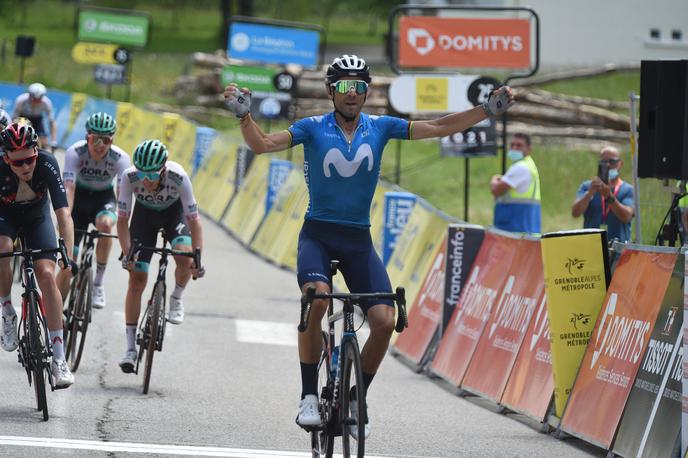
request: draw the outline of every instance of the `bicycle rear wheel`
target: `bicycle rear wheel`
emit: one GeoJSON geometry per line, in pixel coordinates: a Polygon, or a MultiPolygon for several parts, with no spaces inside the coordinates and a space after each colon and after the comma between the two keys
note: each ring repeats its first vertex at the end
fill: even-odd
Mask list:
{"type": "Polygon", "coordinates": [[[45,368],[47,364],[46,351],[47,334],[39,322],[38,311],[38,302],[34,292],[29,295],[28,312],[28,320],[25,324],[26,328],[26,332],[29,338],[30,360],[30,364],[37,406],[37,410],[43,412],[43,420],[47,421],[49,417],[46,394],[45,373],[45,368]]]}
{"type": "Polygon", "coordinates": [[[161,338],[161,319],[164,320],[164,286],[156,282],[153,292],[146,325],[149,331],[149,337],[146,350],[143,383],[143,394],[147,394],[149,389],[154,353],[161,346],[162,342],[158,342],[161,338]]]}
{"type": "Polygon", "coordinates": [[[69,333],[68,334],[66,355],[71,371],[76,372],[79,366],[83,351],[86,335],[91,317],[93,275],[91,269],[79,273],[79,279],[74,292],[75,298],[71,312],[69,333]]]}
{"type": "Polygon", "coordinates": [[[335,429],[335,424],[333,412],[332,386],[333,382],[330,376],[331,372],[331,363],[328,349],[329,341],[329,337],[327,333],[323,331],[323,349],[318,369],[318,393],[320,397],[319,402],[319,409],[323,424],[322,429],[315,429],[311,430],[311,446],[313,458],[332,457],[334,445],[335,429]]]}
{"type": "Polygon", "coordinates": [[[341,406],[340,415],[342,427],[342,441],[344,457],[356,456],[360,458],[364,457],[365,445],[365,430],[366,408],[365,394],[359,348],[356,339],[344,337],[340,353],[342,372],[340,380],[340,392],[341,406]],[[356,411],[352,411],[352,398],[357,401],[356,411]],[[355,431],[358,440],[353,440],[350,436],[350,431],[355,431]]]}

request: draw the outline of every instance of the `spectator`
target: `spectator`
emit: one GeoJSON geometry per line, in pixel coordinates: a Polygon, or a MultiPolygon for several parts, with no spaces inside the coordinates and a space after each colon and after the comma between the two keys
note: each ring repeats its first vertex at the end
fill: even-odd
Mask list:
{"type": "Polygon", "coordinates": [[[631,235],[631,220],[634,214],[634,200],[633,187],[621,179],[620,170],[623,165],[619,152],[615,147],[605,146],[600,152],[600,171],[608,170],[608,176],[603,172],[589,180],[583,181],[578,190],[576,200],[572,207],[572,216],[577,217],[584,214],[584,228],[606,228],[609,240],[617,239],[622,242],[630,241],[631,235]]]}
{"type": "Polygon", "coordinates": [[[496,175],[491,178],[490,187],[492,193],[496,200],[494,215],[494,227],[505,231],[536,234],[541,234],[541,220],[540,183],[538,170],[530,154],[531,150],[531,143],[530,138],[527,134],[517,133],[513,135],[507,155],[512,164],[504,176],[496,175]]]}

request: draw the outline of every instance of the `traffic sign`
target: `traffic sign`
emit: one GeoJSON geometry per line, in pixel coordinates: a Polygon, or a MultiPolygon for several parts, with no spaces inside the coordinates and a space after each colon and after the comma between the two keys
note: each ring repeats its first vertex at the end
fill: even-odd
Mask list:
{"type": "Polygon", "coordinates": [[[127,80],[126,75],[126,67],[123,65],[100,64],[94,66],[94,77],[97,82],[110,85],[115,84],[126,84],[127,80]]]}
{"type": "Polygon", "coordinates": [[[116,64],[115,54],[119,47],[117,44],[109,44],[86,42],[77,42],[72,50],[72,57],[76,63],[85,64],[116,64]]]}

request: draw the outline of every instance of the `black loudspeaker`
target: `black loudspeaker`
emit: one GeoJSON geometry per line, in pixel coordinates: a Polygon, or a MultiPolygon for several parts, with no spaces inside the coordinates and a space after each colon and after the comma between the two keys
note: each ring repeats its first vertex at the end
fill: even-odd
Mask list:
{"type": "Polygon", "coordinates": [[[676,60],[672,61],[642,61],[641,66],[639,149],[638,176],[642,178],[670,178],[680,180],[688,180],[688,60],[676,60]]]}
{"type": "Polygon", "coordinates": [[[35,44],[35,36],[23,36],[19,35],[16,39],[15,55],[21,57],[30,57],[33,55],[35,44]]]}

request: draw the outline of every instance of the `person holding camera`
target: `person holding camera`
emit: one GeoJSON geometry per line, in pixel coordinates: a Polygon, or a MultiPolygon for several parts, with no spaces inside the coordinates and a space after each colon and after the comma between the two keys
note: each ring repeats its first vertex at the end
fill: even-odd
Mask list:
{"type": "Polygon", "coordinates": [[[620,170],[623,165],[619,152],[615,147],[605,145],[600,152],[600,158],[598,168],[598,175],[589,180],[584,181],[579,187],[576,199],[572,206],[572,217],[584,216],[584,228],[603,228],[607,230],[609,240],[617,239],[622,242],[628,242],[631,237],[631,221],[634,215],[634,194],[632,185],[623,181],[620,176],[620,170]]]}

